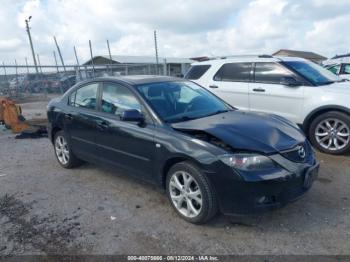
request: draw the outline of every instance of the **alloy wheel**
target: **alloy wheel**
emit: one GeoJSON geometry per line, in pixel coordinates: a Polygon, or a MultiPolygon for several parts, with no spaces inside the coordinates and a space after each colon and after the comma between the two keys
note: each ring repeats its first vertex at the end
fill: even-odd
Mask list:
{"type": "Polygon", "coordinates": [[[192,218],[198,216],[202,209],[202,193],[196,180],[189,173],[182,171],[178,171],[171,175],[169,186],[170,195],[172,202],[177,210],[184,216],[188,218],[192,218]]]}
{"type": "Polygon", "coordinates": [[[59,161],[62,165],[66,165],[69,161],[69,157],[70,157],[69,153],[68,146],[66,139],[62,136],[57,136],[55,142],[55,149],[56,155],[59,161]]]}
{"type": "Polygon", "coordinates": [[[325,149],[333,151],[340,150],[344,148],[349,144],[350,140],[350,134],[348,125],[342,121],[338,119],[334,118],[329,118],[320,122],[317,126],[315,130],[315,136],[316,140],[321,147],[325,149]]]}

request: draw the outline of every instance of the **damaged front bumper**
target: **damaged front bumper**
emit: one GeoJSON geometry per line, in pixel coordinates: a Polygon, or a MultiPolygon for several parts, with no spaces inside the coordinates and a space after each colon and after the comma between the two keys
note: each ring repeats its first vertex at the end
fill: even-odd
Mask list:
{"type": "Polygon", "coordinates": [[[219,201],[219,205],[222,213],[227,214],[249,214],[261,212],[278,208],[283,206],[298,199],[308,191],[318,176],[319,164],[313,156],[304,163],[296,163],[289,160],[278,154],[269,157],[279,164],[280,168],[276,169],[275,171],[264,174],[258,171],[241,173],[231,169],[231,174],[227,175],[228,169],[224,168],[222,170],[226,173],[225,175],[207,174],[211,181],[215,186],[219,201]]]}

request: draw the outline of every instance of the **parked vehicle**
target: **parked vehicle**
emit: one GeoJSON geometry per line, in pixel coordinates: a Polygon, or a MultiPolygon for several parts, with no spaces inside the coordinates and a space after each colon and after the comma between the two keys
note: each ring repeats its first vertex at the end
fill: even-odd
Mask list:
{"type": "Polygon", "coordinates": [[[127,170],[134,176],[152,182],[165,189],[171,204],[182,218],[193,223],[204,223],[214,216],[218,210],[226,214],[236,213],[245,214],[280,207],[297,199],[309,189],[318,173],[318,166],[313,149],[297,125],[279,116],[260,113],[253,113],[237,110],[195,83],[178,78],[142,76],[129,76],[121,78],[99,78],[79,83],[62,96],[50,102],[48,106],[49,137],[53,144],[57,160],[64,168],[71,168],[80,164],[82,160],[103,164],[127,170]]]}
{"type": "Polygon", "coordinates": [[[26,74],[22,75],[18,75],[18,76],[13,78],[10,82],[10,89],[13,91],[23,92],[36,93],[43,92],[46,87],[47,89],[49,84],[47,80],[45,75],[41,74],[26,74]]]}
{"type": "Polygon", "coordinates": [[[301,58],[274,57],[273,56],[248,56],[211,60],[192,64],[192,65],[185,77],[203,86],[230,104],[240,109],[252,111],[257,111],[276,114],[280,115],[301,126],[315,147],[324,152],[332,154],[341,154],[350,151],[350,82],[346,82],[319,65],[301,58]]]}
{"type": "Polygon", "coordinates": [[[327,65],[324,67],[333,73],[339,76],[340,78],[350,80],[350,63],[341,63],[337,64],[327,65]]]}
{"type": "Polygon", "coordinates": [[[49,91],[55,93],[60,93],[61,91],[65,92],[66,91],[72,86],[76,84],[76,76],[74,75],[71,75],[67,76],[63,76],[59,78],[52,81],[51,82],[49,91]]]}

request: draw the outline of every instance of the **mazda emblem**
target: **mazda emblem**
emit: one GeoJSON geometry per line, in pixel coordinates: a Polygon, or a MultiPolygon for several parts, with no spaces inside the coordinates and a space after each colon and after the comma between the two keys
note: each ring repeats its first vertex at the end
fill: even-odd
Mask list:
{"type": "Polygon", "coordinates": [[[303,146],[299,146],[298,151],[299,157],[303,159],[304,159],[306,155],[305,150],[303,146]]]}

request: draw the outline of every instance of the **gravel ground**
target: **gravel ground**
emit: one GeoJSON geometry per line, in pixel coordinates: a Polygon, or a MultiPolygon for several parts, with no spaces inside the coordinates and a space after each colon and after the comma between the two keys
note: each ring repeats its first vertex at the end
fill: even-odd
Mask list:
{"type": "MultiPolygon", "coordinates": [[[[23,254],[188,254],[261,254],[265,255],[278,254],[350,254],[350,160],[348,156],[330,156],[318,153],[318,158],[321,162],[320,174],[311,191],[298,201],[282,209],[252,217],[227,217],[220,215],[208,224],[199,226],[192,225],[180,219],[172,209],[164,193],[153,186],[132,178],[118,170],[112,170],[90,164],[86,164],[73,170],[66,170],[60,167],[55,158],[52,146],[47,138],[17,140],[9,131],[0,131],[0,255],[23,254]]],[[[44,114],[46,102],[22,104],[26,117],[44,114]]]]}

